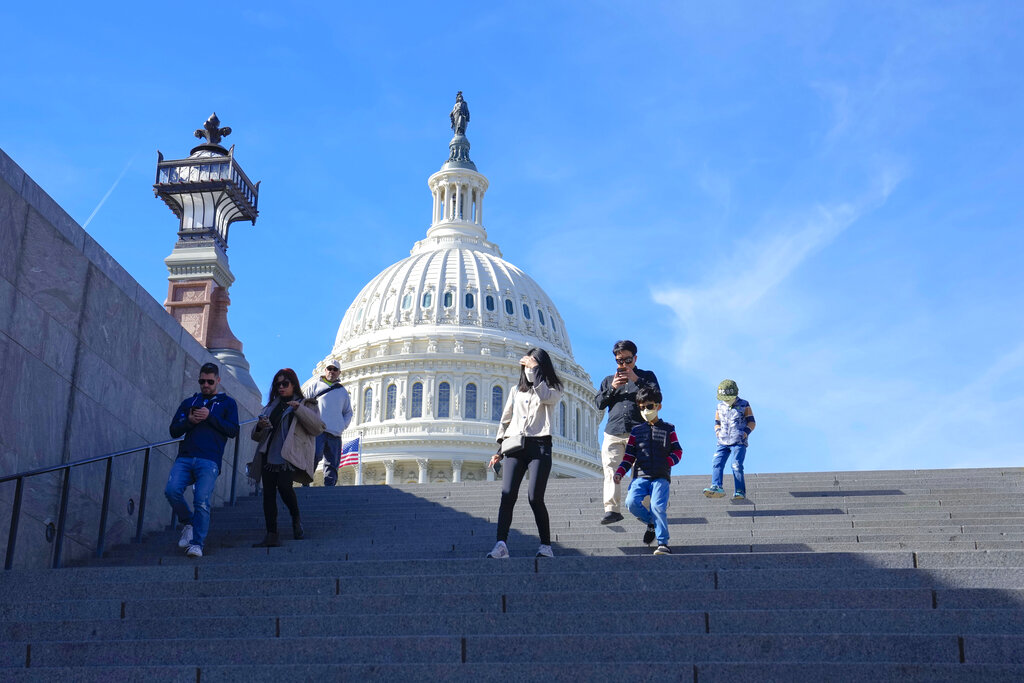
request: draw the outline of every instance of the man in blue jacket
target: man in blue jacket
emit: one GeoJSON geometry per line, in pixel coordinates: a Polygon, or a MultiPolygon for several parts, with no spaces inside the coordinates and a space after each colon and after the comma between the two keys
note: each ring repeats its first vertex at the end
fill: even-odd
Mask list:
{"type": "Polygon", "coordinates": [[[169,431],[172,438],[185,437],[179,444],[178,455],[172,467],[165,490],[165,494],[183,528],[178,545],[191,557],[202,557],[204,542],[209,528],[210,514],[210,500],[220,471],[223,452],[228,439],[237,437],[239,432],[238,412],[236,402],[224,393],[219,392],[220,379],[218,365],[206,362],[200,369],[199,378],[200,391],[180,404],[171,422],[169,431]],[[184,491],[189,485],[193,485],[193,512],[185,500],[184,491]]]}

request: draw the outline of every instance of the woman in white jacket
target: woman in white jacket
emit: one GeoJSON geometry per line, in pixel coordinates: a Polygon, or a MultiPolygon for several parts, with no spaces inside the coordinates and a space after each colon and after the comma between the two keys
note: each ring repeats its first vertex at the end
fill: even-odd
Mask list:
{"type": "Polygon", "coordinates": [[[561,398],[562,386],[547,352],[535,347],[520,359],[520,375],[518,385],[512,389],[504,407],[497,436],[499,451],[491,458],[491,467],[504,458],[505,464],[502,470],[502,490],[497,529],[497,542],[487,558],[509,558],[507,539],[520,486],[527,470],[530,474],[528,494],[540,537],[539,557],[553,557],[550,541],[550,527],[548,514],[544,501],[544,494],[552,466],[552,428],[555,408],[561,398]]]}

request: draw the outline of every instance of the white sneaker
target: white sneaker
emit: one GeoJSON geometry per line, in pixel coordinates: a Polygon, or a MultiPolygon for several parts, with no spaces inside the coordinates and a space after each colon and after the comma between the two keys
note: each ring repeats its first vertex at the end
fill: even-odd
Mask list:
{"type": "Polygon", "coordinates": [[[182,530],[178,543],[178,547],[184,549],[192,545],[193,535],[193,527],[190,525],[185,525],[182,530]]]}
{"type": "Polygon", "coordinates": [[[541,544],[536,554],[536,557],[543,557],[552,558],[554,557],[552,549],[550,545],[541,544]]]}
{"type": "Polygon", "coordinates": [[[189,557],[202,557],[203,555],[202,547],[196,544],[192,544],[187,547],[186,554],[189,557]]]}
{"type": "Polygon", "coordinates": [[[502,541],[498,541],[490,552],[486,556],[487,558],[498,559],[507,559],[511,557],[507,547],[506,543],[502,541]]]}

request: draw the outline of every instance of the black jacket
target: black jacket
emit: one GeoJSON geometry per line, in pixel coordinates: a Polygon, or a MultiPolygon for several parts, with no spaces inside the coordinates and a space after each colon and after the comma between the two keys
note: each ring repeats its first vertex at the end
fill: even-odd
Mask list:
{"type": "Polygon", "coordinates": [[[639,388],[643,386],[651,386],[658,387],[658,382],[654,373],[634,367],[634,371],[638,378],[637,382],[628,381],[625,385],[616,388],[612,388],[613,375],[609,375],[602,381],[600,390],[595,397],[595,404],[599,410],[608,410],[608,418],[604,431],[609,434],[628,434],[634,426],[644,422],[636,403],[636,395],[639,388]]]}
{"type": "Polygon", "coordinates": [[[681,460],[682,450],[675,432],[674,425],[659,419],[652,425],[645,422],[632,430],[622,462],[617,471],[623,477],[631,467],[635,467],[635,476],[647,479],[669,479],[671,475],[671,468],[681,460]]]}

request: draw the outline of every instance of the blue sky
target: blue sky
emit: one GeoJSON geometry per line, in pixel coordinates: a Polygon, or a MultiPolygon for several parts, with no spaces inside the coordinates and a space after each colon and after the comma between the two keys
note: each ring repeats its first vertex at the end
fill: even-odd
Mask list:
{"type": "Polygon", "coordinates": [[[249,177],[262,182],[258,223],[233,225],[229,253],[235,275],[229,319],[262,388],[284,364],[306,374],[330,349],[343,313],[366,280],[402,257],[428,227],[432,201],[425,180],[447,159],[448,111],[459,89],[471,107],[472,158],[491,181],[484,223],[508,259],[532,275],[555,300],[571,334],[575,355],[596,383],[611,370],[611,344],[626,336],[640,345],[640,366],[657,371],[666,394],[663,416],[677,424],[686,455],[676,473],[706,473],[713,448],[714,388],[725,377],[735,378],[758,418],[746,467],[751,472],[1021,465],[1024,460],[1024,319],[1020,311],[1024,160],[1024,5],[1003,2],[619,3],[482,3],[477,6],[414,3],[226,3],[183,6],[103,3],[106,9],[6,3],[0,11],[0,146],[82,224],[133,275],[161,302],[167,294],[165,258],[173,247],[177,220],[152,194],[157,148],[169,158],[188,156],[194,129],[216,110],[249,177]]]}

